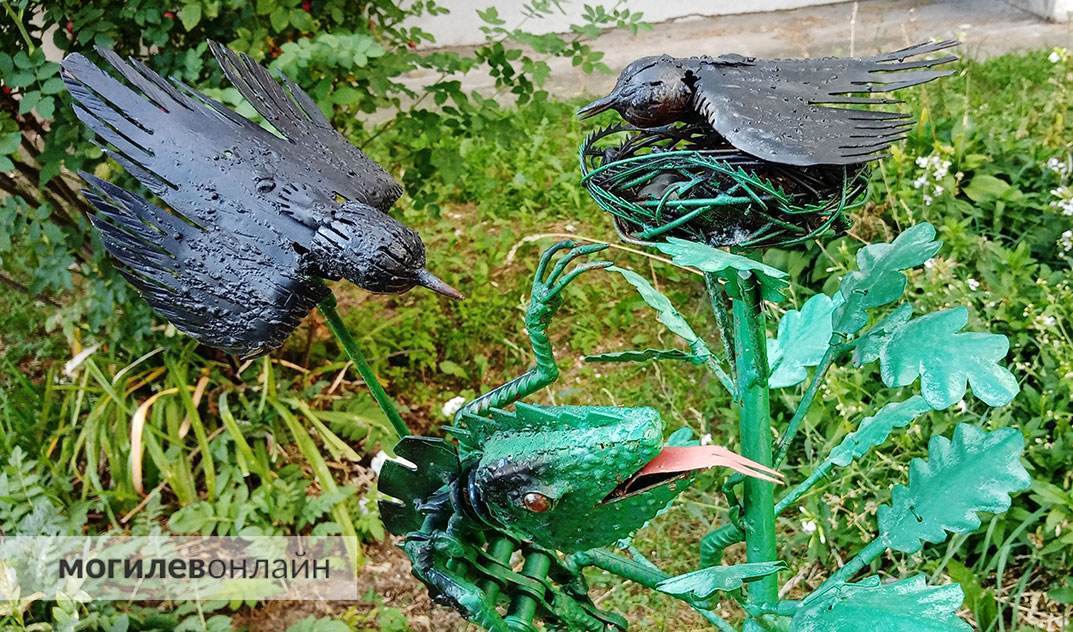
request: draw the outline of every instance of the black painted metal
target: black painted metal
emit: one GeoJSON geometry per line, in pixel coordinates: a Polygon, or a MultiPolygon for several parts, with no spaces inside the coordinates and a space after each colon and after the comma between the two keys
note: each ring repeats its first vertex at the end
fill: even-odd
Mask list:
{"type": "Polygon", "coordinates": [[[930,68],[957,60],[952,54],[928,59],[909,59],[957,46],[956,40],[922,44],[870,57],[767,60],[740,56],[674,58],[667,55],[638,59],[624,69],[610,94],[583,107],[578,116],[587,117],[609,109],[617,110],[625,120],[640,127],[653,127],[678,122],[705,121],[736,148],[770,162],[796,166],[857,164],[880,158],[891,144],[901,138],[914,123],[906,115],[888,111],[853,109],[859,105],[888,105],[898,101],[874,95],[924,83],[954,72],[930,68]]]}
{"type": "Polygon", "coordinates": [[[277,132],[268,131],[179,81],[168,81],[135,59],[125,60],[111,50],[97,49],[100,56],[129,83],[123,83],[76,52],[63,60],[63,76],[79,119],[91,129],[110,156],[175,212],[167,212],[135,194],[88,174],[81,174],[91,188],[85,193],[98,211],[91,219],[125,276],[159,314],[202,343],[250,358],[279,346],[315,304],[328,295],[319,278],[345,278],[372,292],[403,292],[418,284],[458,299],[458,293],[424,269],[425,251],[419,235],[384,212],[401,196],[402,188],[379,166],[335,131],[311,99],[287,77],[281,86],[254,60],[211,42],[213,52],[229,80],[277,132]]]}

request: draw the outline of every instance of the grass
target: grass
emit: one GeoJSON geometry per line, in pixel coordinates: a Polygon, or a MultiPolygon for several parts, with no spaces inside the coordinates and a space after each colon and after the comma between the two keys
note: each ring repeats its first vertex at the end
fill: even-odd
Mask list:
{"type": "MultiPolygon", "coordinates": [[[[885,577],[921,571],[961,582],[967,596],[965,613],[984,630],[1058,630],[1069,617],[1073,594],[1067,572],[1073,563],[1073,402],[1073,289],[1069,255],[1057,244],[1073,220],[1051,205],[1070,178],[1045,165],[1071,154],[1071,65],[1039,52],[964,63],[958,76],[922,88],[907,105],[922,121],[907,142],[877,168],[851,235],[794,251],[769,251],[765,262],[791,272],[791,305],[830,287],[860,245],[925,219],[936,225],[946,245],[930,267],[911,275],[909,292],[923,309],[968,304],[975,328],[1006,334],[1012,342],[1008,360],[1023,383],[1014,404],[990,413],[974,402],[928,417],[868,459],[840,470],[803,500],[800,512],[779,518],[780,554],[791,566],[790,598],[805,595],[874,530],[874,510],[905,477],[909,458],[922,455],[931,432],[948,434],[956,422],[1020,426],[1027,438],[1026,462],[1036,481],[1005,516],[986,517],[981,531],[911,556],[887,555],[878,566],[885,577]]],[[[273,357],[243,365],[194,345],[163,326],[122,348],[105,345],[67,373],[63,363],[97,338],[94,331],[48,329],[54,309],[6,292],[0,302],[8,327],[0,336],[4,354],[0,407],[0,532],[16,533],[34,528],[146,531],[160,524],[180,533],[356,533],[369,543],[383,536],[372,505],[371,455],[390,446],[391,432],[315,313],[273,357]]],[[[570,117],[576,104],[549,102],[506,113],[498,128],[422,138],[431,156],[463,167],[443,170],[437,209],[402,207],[403,215],[426,239],[430,269],[469,295],[464,303],[450,303],[420,290],[397,297],[371,297],[346,284],[335,286],[340,311],[413,428],[435,435],[446,420],[440,407],[455,395],[473,396],[524,371],[530,360],[521,318],[537,253],[563,234],[612,240],[610,224],[579,186],[575,150],[586,130],[570,117]]],[[[639,299],[616,275],[591,274],[572,286],[551,333],[563,372],[561,381],[534,399],[546,402],[656,406],[671,429],[684,425],[733,448],[737,435],[728,400],[704,369],[646,365],[600,366],[581,362],[584,353],[674,345],[639,299]]],[[[787,467],[788,478],[800,477],[864,415],[900,395],[879,390],[875,370],[834,369],[787,467]]],[[[637,547],[670,572],[692,570],[698,539],[725,516],[726,501],[708,480],[637,536],[637,547]]],[[[384,587],[396,600],[369,599],[335,612],[349,629],[444,629],[459,622],[444,609],[430,609],[410,580],[404,577],[384,587]],[[398,621],[413,599],[408,625],[398,621]]],[[[700,619],[671,600],[594,573],[592,591],[601,606],[629,614],[635,629],[699,629],[700,619]]],[[[695,279],[687,273],[626,250],[613,250],[614,260],[655,280],[695,326],[712,325],[695,279]]],[[[169,612],[176,625],[197,626],[213,617],[253,626],[261,608],[198,610],[185,605],[169,612]]],[[[125,608],[111,605],[73,611],[91,629],[109,629],[125,608]]],[[[0,622],[15,624],[58,620],[46,604],[36,603],[0,622]]],[[[405,174],[405,165],[391,164],[391,146],[408,141],[386,132],[369,149],[396,173],[405,174]]],[[[788,420],[799,393],[789,389],[773,401],[777,429],[788,420]]],[[[374,545],[367,554],[399,576],[407,572],[398,555],[374,545]]],[[[136,607],[126,614],[145,624],[149,615],[136,607]]]]}

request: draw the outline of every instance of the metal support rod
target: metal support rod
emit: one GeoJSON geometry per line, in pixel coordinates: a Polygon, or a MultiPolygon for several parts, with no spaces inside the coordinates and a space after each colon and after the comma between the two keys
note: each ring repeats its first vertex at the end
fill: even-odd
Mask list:
{"type": "MultiPolygon", "coordinates": [[[[573,559],[579,566],[592,566],[634,582],[649,589],[658,590],[657,585],[670,577],[646,560],[636,560],[623,557],[601,549],[594,549],[574,554],[573,559]]],[[[683,599],[707,621],[723,632],[735,632],[734,628],[725,620],[713,612],[690,601],[683,599]]]]}
{"type": "Polygon", "coordinates": [[[327,325],[342,347],[367,385],[373,397],[390,422],[398,435],[404,437],[410,434],[409,430],[398,411],[394,403],[377,379],[374,371],[368,363],[353,337],[349,333],[335,309],[336,303],[334,296],[330,294],[327,298],[319,303],[318,308],[325,318],[327,325]]]}
{"type": "MultiPolygon", "coordinates": [[[[733,299],[732,306],[735,359],[738,391],[739,429],[742,455],[764,465],[770,466],[772,462],[772,439],[766,351],[766,336],[760,291],[755,275],[739,281],[741,297],[733,299]]],[[[775,533],[774,488],[772,483],[748,477],[744,482],[744,511],[743,518],[746,540],[746,558],[749,563],[775,561],[777,554],[775,533]]],[[[748,584],[748,595],[751,602],[759,605],[774,604],[778,598],[777,576],[772,575],[748,584]]],[[[744,628],[746,632],[758,632],[763,629],[758,622],[750,618],[744,628]]]]}
{"type": "MultiPolygon", "coordinates": [[[[527,594],[519,592],[514,597],[511,603],[506,621],[511,629],[532,630],[532,624],[537,608],[537,601],[527,594]]],[[[549,555],[540,551],[528,551],[520,574],[541,581],[545,579],[551,566],[551,559],[549,555]]]]}
{"type": "MultiPolygon", "coordinates": [[[[489,555],[497,561],[502,563],[509,569],[510,559],[516,548],[514,542],[505,537],[498,537],[490,543],[487,550],[489,555]]],[[[500,591],[500,586],[494,579],[485,579],[482,583],[481,587],[489,604],[494,607],[500,591]]]]}

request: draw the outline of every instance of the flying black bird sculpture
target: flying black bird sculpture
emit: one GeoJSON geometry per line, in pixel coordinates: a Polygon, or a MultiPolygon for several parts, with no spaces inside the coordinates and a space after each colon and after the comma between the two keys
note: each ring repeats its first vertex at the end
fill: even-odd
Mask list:
{"type": "Polygon", "coordinates": [[[578,113],[583,119],[611,108],[636,127],[649,128],[700,119],[736,148],[762,160],[785,165],[850,165],[877,159],[914,124],[896,112],[857,109],[845,106],[891,104],[899,101],[870,95],[921,84],[952,73],[948,70],[930,70],[934,66],[957,60],[952,54],[929,59],[909,59],[958,45],[954,40],[922,44],[870,57],[767,60],[733,54],[716,57],[675,58],[665,55],[638,59],[624,69],[611,93],[583,107],[578,113]]]}
{"type": "Polygon", "coordinates": [[[209,45],[229,81],[276,131],[270,132],[181,82],[166,80],[142,63],[101,48],[97,52],[127,83],[102,70],[80,54],[71,54],[62,63],[62,74],[79,119],[94,132],[109,155],[174,212],[168,212],[133,193],[86,173],[81,174],[91,188],[85,194],[97,210],[91,219],[121,271],[158,313],[201,343],[250,358],[279,346],[313,307],[330,296],[320,279],[344,278],[373,293],[399,293],[419,285],[456,299],[462,295],[425,269],[425,249],[418,234],[386,213],[403,190],[385,171],[333,129],[313,101],[287,77],[278,84],[263,66],[218,44],[209,45]]]}

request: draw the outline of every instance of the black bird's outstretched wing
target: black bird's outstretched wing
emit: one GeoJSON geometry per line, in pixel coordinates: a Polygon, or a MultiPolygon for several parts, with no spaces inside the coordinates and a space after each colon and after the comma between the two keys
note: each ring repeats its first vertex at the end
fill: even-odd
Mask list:
{"type": "Polygon", "coordinates": [[[402,195],[403,189],[379,166],[337,132],[306,93],[285,75],[281,75],[283,86],[276,82],[265,68],[244,54],[239,54],[216,42],[210,41],[209,46],[229,81],[255,109],[263,117],[278,131],[294,144],[292,158],[317,167],[318,176],[323,178],[323,185],[344,197],[385,211],[402,195]]]}
{"type": "Polygon", "coordinates": [[[203,343],[247,358],[259,355],[281,345],[314,305],[329,294],[325,286],[301,272],[295,252],[282,258],[268,255],[250,235],[205,230],[159,208],[120,187],[83,172],[82,176],[93,189],[84,193],[97,210],[91,219],[110,254],[120,262],[119,270],[157,312],[180,330],[203,343]]]}
{"type": "Polygon", "coordinates": [[[715,129],[737,148],[765,160],[789,165],[855,164],[881,157],[889,145],[901,138],[913,122],[905,115],[892,112],[855,109],[844,106],[898,103],[893,99],[851,95],[889,92],[949,75],[952,71],[929,70],[934,66],[956,60],[955,56],[947,55],[932,59],[908,59],[958,45],[954,40],[916,45],[901,50],[864,58],[834,58],[775,60],[746,58],[737,55],[702,59],[695,77],[694,107],[715,129]]]}

